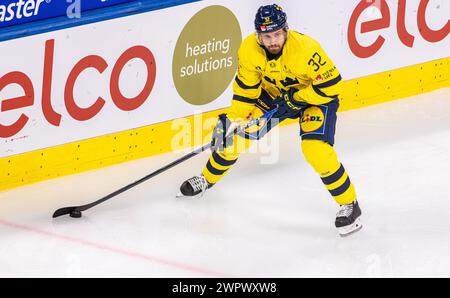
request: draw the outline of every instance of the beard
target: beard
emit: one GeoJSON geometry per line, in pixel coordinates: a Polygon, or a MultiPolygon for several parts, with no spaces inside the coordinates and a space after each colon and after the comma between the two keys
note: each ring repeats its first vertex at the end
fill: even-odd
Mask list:
{"type": "Polygon", "coordinates": [[[275,54],[275,55],[281,52],[282,48],[281,46],[273,46],[271,47],[267,47],[267,49],[271,54],[275,54]]]}

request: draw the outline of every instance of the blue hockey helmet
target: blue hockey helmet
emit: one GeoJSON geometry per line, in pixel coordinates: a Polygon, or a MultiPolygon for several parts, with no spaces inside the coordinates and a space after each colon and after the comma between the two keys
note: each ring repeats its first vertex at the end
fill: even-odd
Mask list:
{"type": "Polygon", "coordinates": [[[255,29],[257,33],[270,32],[278,30],[283,28],[287,28],[287,16],[280,6],[276,4],[261,6],[258,10],[255,17],[255,29]]]}

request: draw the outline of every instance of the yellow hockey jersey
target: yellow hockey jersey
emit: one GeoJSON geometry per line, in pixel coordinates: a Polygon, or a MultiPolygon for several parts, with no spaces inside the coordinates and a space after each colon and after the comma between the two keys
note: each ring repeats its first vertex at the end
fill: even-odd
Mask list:
{"type": "Polygon", "coordinates": [[[279,96],[281,92],[294,88],[299,91],[294,93],[294,100],[315,105],[323,104],[334,100],[340,93],[342,77],[334,64],[323,50],[318,42],[306,35],[289,30],[285,44],[281,53],[270,61],[265,49],[259,44],[255,34],[250,35],[242,42],[238,54],[239,64],[237,74],[233,86],[234,93],[231,107],[227,117],[231,119],[246,119],[253,109],[263,89],[274,99],[279,96]]]}

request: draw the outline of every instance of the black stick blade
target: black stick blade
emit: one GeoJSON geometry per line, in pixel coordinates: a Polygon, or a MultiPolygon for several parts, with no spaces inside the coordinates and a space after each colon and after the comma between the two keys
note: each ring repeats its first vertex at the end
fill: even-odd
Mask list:
{"type": "Polygon", "coordinates": [[[64,207],[59,209],[54,212],[53,217],[54,218],[69,214],[73,211],[76,210],[77,207],[64,207]]]}

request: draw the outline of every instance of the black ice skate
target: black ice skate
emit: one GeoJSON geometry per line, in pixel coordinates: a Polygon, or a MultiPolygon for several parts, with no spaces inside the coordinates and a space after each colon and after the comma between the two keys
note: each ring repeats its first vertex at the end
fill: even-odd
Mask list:
{"type": "Polygon", "coordinates": [[[356,232],[360,230],[362,226],[360,218],[361,214],[361,210],[359,206],[357,201],[355,200],[352,204],[341,205],[340,209],[337,214],[336,218],[335,225],[339,232],[340,236],[344,237],[356,232]]]}
{"type": "Polygon", "coordinates": [[[203,196],[203,195],[207,189],[209,189],[213,185],[208,183],[203,175],[199,175],[201,176],[195,176],[191,178],[190,178],[184,182],[183,183],[180,188],[180,193],[177,194],[177,198],[190,197],[199,196],[197,195],[203,196]]]}

